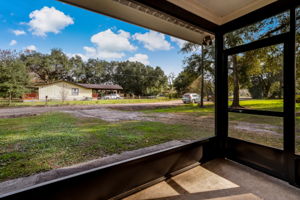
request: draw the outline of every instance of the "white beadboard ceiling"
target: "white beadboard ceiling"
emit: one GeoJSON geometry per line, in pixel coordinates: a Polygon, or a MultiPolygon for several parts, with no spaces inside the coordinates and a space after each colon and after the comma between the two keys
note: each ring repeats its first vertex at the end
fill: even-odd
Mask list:
{"type": "Polygon", "coordinates": [[[267,5],[278,0],[166,0],[184,9],[204,18],[219,25],[226,23],[242,16],[251,12],[267,5]]]}

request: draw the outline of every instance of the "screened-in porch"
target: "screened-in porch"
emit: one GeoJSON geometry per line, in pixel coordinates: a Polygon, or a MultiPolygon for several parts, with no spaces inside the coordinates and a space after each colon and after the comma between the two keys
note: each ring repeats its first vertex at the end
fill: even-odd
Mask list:
{"type": "Polygon", "coordinates": [[[228,1],[216,0],[207,1],[203,0],[165,0],[161,1],[145,0],[59,0],[62,2],[166,34],[204,46],[213,45],[214,53],[215,78],[214,85],[214,132],[211,137],[200,138],[191,142],[141,154],[137,156],[35,185],[0,196],[4,199],[82,199],[90,200],[109,199],[206,199],[300,199],[300,122],[298,118],[297,92],[300,67],[296,65],[298,60],[300,24],[300,0],[232,0],[228,1]],[[253,98],[261,99],[274,98],[275,107],[268,106],[269,103],[246,106],[246,93],[251,93],[253,98]],[[268,87],[265,76],[271,76],[272,84],[268,89],[268,94],[259,89],[268,87]],[[252,128],[250,122],[254,119],[265,123],[252,128]],[[236,39],[236,35],[243,35],[241,40],[236,39]],[[243,122],[242,126],[236,123],[237,119],[243,122]],[[258,55],[268,54],[267,59],[258,55]],[[265,67],[266,61],[272,64],[265,67]],[[259,134],[253,133],[259,129],[259,134]]]}

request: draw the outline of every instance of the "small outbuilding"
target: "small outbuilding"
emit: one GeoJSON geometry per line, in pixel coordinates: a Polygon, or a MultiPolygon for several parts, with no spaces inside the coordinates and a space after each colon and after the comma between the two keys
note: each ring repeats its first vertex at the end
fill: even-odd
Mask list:
{"type": "Polygon", "coordinates": [[[47,100],[45,99],[52,100],[91,100],[98,97],[98,94],[105,93],[119,93],[119,92],[124,89],[119,85],[111,84],[89,84],[75,83],[67,81],[57,81],[55,82],[37,85],[38,89],[39,96],[39,100],[47,100]]]}

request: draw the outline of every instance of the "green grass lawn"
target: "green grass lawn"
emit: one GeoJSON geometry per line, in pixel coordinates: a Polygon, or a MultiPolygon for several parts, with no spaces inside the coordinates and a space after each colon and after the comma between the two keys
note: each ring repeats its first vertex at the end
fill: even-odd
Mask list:
{"type": "Polygon", "coordinates": [[[125,104],[146,103],[150,103],[161,102],[175,100],[177,99],[170,99],[166,97],[159,97],[161,98],[151,99],[126,99],[106,100],[96,100],[76,101],[63,101],[65,102],[59,101],[51,101],[47,102],[47,104],[44,102],[14,102],[9,105],[7,105],[9,104],[5,101],[0,102],[0,107],[8,107],[27,106],[46,106],[44,105],[51,106],[70,105],[89,105],[108,104],[125,104]]]}
{"type": "MultiPolygon", "coordinates": [[[[248,109],[266,110],[271,111],[283,111],[283,100],[281,99],[277,100],[270,99],[272,100],[267,100],[263,99],[265,100],[244,100],[240,101],[240,105],[248,109]]],[[[232,102],[229,102],[229,104],[230,106],[232,102]]]]}
{"type": "Polygon", "coordinates": [[[110,123],[95,119],[80,119],[64,113],[48,113],[37,116],[7,119],[0,119],[0,181],[18,177],[27,176],[39,172],[62,167],[89,160],[115,153],[119,153],[124,151],[137,149],[162,143],[172,140],[195,139],[199,139],[199,134],[202,138],[210,136],[206,130],[197,130],[190,126],[178,124],[168,125],[158,122],[148,122],[136,121],[117,123],[110,123]]]}
{"type": "MultiPolygon", "coordinates": [[[[283,111],[283,100],[242,100],[241,102],[240,100],[240,105],[247,109],[267,110],[272,111],[283,111]]],[[[198,113],[202,116],[202,113],[213,113],[214,111],[214,104],[211,102],[205,102],[205,107],[203,108],[198,109],[198,105],[196,104],[187,104],[180,106],[169,108],[162,108],[152,110],[144,111],[147,112],[177,112],[194,113],[198,113]]],[[[300,104],[297,103],[297,109],[300,109],[300,104]]],[[[230,100],[228,104],[230,106],[232,102],[230,100]]]]}
{"type": "MultiPolygon", "coordinates": [[[[214,115],[215,109],[213,103],[209,102],[205,102],[204,108],[199,108],[198,104],[186,104],[181,106],[166,108],[160,108],[148,110],[144,110],[143,112],[148,113],[188,113],[197,116],[210,115],[214,115]]],[[[272,111],[283,111],[283,100],[243,100],[245,101],[240,101],[240,105],[247,109],[265,110],[272,111]]],[[[239,120],[248,122],[259,123],[269,123],[273,125],[281,125],[282,119],[275,117],[262,116],[245,114],[233,113],[229,113],[230,120],[239,120]]],[[[300,109],[300,103],[296,103],[296,109],[299,113],[300,109]]],[[[297,122],[300,121],[300,117],[297,117],[297,122]]],[[[232,104],[229,102],[229,106],[232,104]]]]}
{"type": "MultiPolygon", "coordinates": [[[[112,154],[137,149],[162,143],[172,140],[193,140],[211,136],[211,129],[202,124],[201,128],[188,124],[180,123],[166,124],[159,122],[132,121],[117,123],[111,123],[96,119],[77,118],[65,113],[47,113],[42,115],[36,116],[7,119],[0,119],[0,181],[30,175],[39,172],[71,165],[112,154]]],[[[206,118],[213,119],[204,122],[213,123],[214,113],[214,105],[211,103],[207,103],[204,108],[199,108],[196,104],[192,105],[184,105],[175,107],[146,110],[141,111],[147,113],[175,113],[202,118],[206,118]]],[[[283,137],[279,134],[275,135],[249,132],[230,128],[229,132],[230,136],[265,145],[282,148],[283,137]]],[[[256,124],[282,126],[282,119],[277,117],[260,116],[254,115],[234,113],[229,113],[230,123],[234,123],[243,122],[256,124]]],[[[248,101],[241,101],[242,105],[248,108],[258,109],[279,110],[282,104],[280,100],[252,100],[248,101]]],[[[296,151],[300,153],[300,119],[298,116],[297,121],[297,139],[296,151]]]]}
{"type": "MultiPolygon", "coordinates": [[[[258,134],[250,133],[246,131],[239,131],[231,129],[229,131],[229,135],[236,138],[243,139],[248,141],[278,148],[283,148],[283,135],[258,134]]],[[[183,113],[192,115],[196,116],[205,116],[214,117],[214,105],[211,103],[207,103],[204,108],[199,108],[197,104],[189,104],[176,107],[166,108],[161,108],[150,110],[145,110],[142,112],[151,113],[151,112],[158,113],[183,113]]],[[[252,123],[257,124],[264,124],[272,126],[276,126],[283,127],[283,118],[279,117],[266,116],[258,115],[245,114],[235,113],[229,113],[229,124],[236,124],[240,122],[252,123]]],[[[240,102],[241,106],[248,109],[266,110],[273,111],[283,111],[283,100],[245,100],[240,102]]],[[[296,117],[296,152],[300,155],[300,117],[296,117]]],[[[300,110],[300,105],[298,102],[296,105],[296,111],[299,112],[300,110]]],[[[283,133],[278,129],[270,127],[269,130],[277,129],[275,131],[279,133],[283,133]]],[[[229,106],[232,104],[229,102],[229,106]]]]}
{"type": "MultiPolygon", "coordinates": [[[[204,108],[200,108],[197,104],[188,104],[180,106],[167,108],[159,108],[151,110],[145,110],[142,112],[149,113],[153,112],[156,113],[184,113],[196,116],[207,116],[214,117],[215,111],[214,104],[210,102],[206,102],[204,108]]],[[[282,125],[282,118],[267,116],[255,115],[235,113],[229,113],[229,121],[239,121],[253,123],[258,123],[274,125],[282,125]]],[[[256,109],[261,110],[262,107],[266,110],[272,110],[270,111],[281,110],[280,106],[282,105],[282,100],[249,100],[245,101],[241,101],[241,106],[250,109],[256,109]]],[[[300,118],[296,120],[298,120],[300,125],[300,118]]],[[[228,103],[231,105],[231,102],[228,103]]]]}
{"type": "Polygon", "coordinates": [[[148,113],[187,113],[197,115],[205,115],[210,113],[214,113],[214,104],[210,102],[205,102],[205,106],[202,108],[199,107],[198,104],[186,104],[174,107],[163,108],[159,108],[153,109],[143,110],[143,112],[148,113]]]}

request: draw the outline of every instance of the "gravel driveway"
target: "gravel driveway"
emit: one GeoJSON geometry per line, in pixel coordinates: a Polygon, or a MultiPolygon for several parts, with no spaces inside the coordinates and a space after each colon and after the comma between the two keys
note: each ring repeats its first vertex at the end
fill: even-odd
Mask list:
{"type": "Polygon", "coordinates": [[[176,100],[172,101],[161,102],[151,103],[146,103],[124,104],[110,104],[88,105],[75,105],[55,106],[25,107],[21,107],[1,108],[0,111],[0,118],[10,118],[36,115],[47,112],[60,111],[65,111],[84,110],[88,110],[106,108],[106,109],[110,108],[132,110],[138,110],[150,108],[159,108],[175,106],[182,105],[182,101],[180,100],[176,100]]]}

